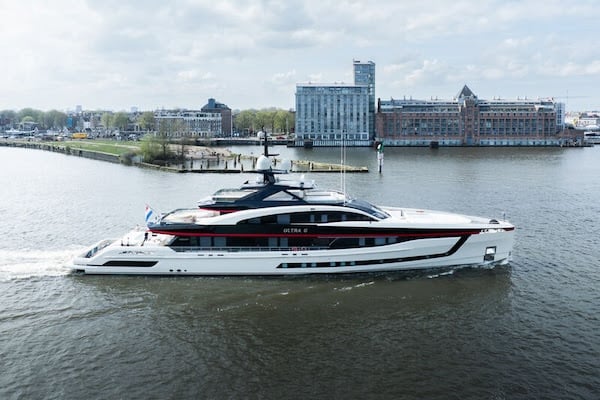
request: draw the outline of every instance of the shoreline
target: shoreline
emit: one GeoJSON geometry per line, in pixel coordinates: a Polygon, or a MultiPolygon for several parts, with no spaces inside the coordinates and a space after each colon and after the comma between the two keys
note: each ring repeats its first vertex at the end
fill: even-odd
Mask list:
{"type": "MultiPolygon", "coordinates": [[[[141,161],[131,152],[124,152],[120,154],[116,154],[95,150],[72,147],[66,143],[58,142],[38,142],[7,140],[1,140],[0,146],[42,150],[102,161],[174,173],[236,173],[253,172],[257,157],[232,153],[229,149],[190,145],[186,151],[186,155],[200,155],[200,157],[186,159],[188,166],[183,165],[175,166],[164,166],[141,161]]],[[[353,173],[369,173],[368,167],[358,167],[329,163],[316,162],[308,160],[293,160],[290,173],[312,172],[325,173],[337,173],[341,171],[353,173]]],[[[132,150],[136,147],[130,146],[132,150]]]]}

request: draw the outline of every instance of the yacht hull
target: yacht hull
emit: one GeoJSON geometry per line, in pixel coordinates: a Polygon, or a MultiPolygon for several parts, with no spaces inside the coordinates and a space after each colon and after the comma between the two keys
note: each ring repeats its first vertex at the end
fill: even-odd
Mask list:
{"type": "Polygon", "coordinates": [[[495,230],[483,230],[479,233],[456,236],[424,238],[380,246],[364,248],[315,250],[299,248],[263,249],[253,251],[248,249],[193,249],[175,251],[172,247],[147,244],[128,245],[121,240],[99,243],[74,260],[71,269],[89,274],[164,275],[239,276],[262,275],[266,276],[320,274],[340,274],[397,271],[425,269],[506,264],[510,261],[514,237],[514,230],[499,229],[495,230]]]}

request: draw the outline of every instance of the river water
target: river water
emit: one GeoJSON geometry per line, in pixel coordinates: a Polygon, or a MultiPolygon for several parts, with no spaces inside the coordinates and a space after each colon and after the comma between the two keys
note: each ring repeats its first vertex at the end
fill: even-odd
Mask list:
{"type": "MultiPolygon", "coordinates": [[[[175,174],[140,169],[36,150],[0,148],[0,170],[2,238],[0,245],[0,399],[218,398],[295,399],[317,398],[438,399],[598,399],[600,390],[600,147],[577,149],[539,148],[440,148],[386,148],[383,174],[378,173],[373,149],[347,149],[347,164],[370,167],[370,173],[346,174],[347,192],[379,204],[436,209],[500,218],[504,215],[517,226],[513,263],[505,267],[405,274],[291,278],[166,278],[71,275],[62,267],[87,245],[106,237],[117,237],[142,221],[145,203],[161,211],[187,206],[222,187],[235,187],[252,174],[175,174]]],[[[340,149],[276,149],[285,158],[340,162],[340,149]]],[[[340,188],[341,180],[338,174],[311,173],[304,178],[317,180],[321,187],[340,188]]],[[[231,150],[259,154],[259,146],[231,150]]]]}

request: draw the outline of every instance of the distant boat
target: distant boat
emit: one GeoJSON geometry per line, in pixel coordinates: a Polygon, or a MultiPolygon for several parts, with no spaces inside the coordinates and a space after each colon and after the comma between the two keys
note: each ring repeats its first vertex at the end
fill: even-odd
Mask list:
{"type": "Polygon", "coordinates": [[[588,131],[584,132],[584,143],[589,144],[600,144],[600,131],[588,131]]]}
{"type": "Polygon", "coordinates": [[[5,130],[5,134],[10,137],[19,137],[36,135],[38,133],[38,129],[37,128],[30,130],[21,130],[12,128],[6,131],[5,130]]]}

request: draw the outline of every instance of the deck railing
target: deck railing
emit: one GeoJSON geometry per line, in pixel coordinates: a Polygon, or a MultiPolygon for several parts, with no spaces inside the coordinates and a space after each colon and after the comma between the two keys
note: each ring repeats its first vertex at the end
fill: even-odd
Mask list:
{"type": "Polygon", "coordinates": [[[284,252],[293,253],[328,249],[328,247],[317,246],[303,247],[265,247],[261,246],[251,247],[211,247],[189,246],[170,246],[171,249],[178,252],[190,252],[213,253],[222,253],[245,252],[284,252]]]}

